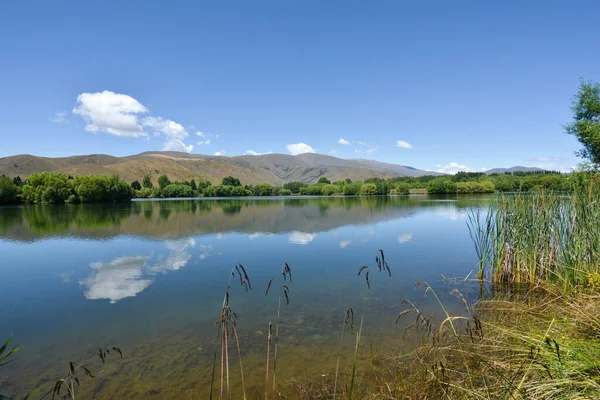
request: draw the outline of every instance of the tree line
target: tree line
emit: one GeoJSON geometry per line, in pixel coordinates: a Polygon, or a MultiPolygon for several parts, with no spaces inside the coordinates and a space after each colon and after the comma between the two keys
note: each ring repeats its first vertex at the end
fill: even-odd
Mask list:
{"type": "Polygon", "coordinates": [[[254,185],[243,185],[238,178],[231,176],[224,177],[219,185],[214,185],[208,180],[173,181],[165,174],[159,176],[156,186],[150,176],[145,176],[141,183],[137,180],[129,184],[117,176],[107,176],[97,175],[72,177],[68,175],[51,172],[34,173],[25,181],[18,177],[11,179],[5,176],[0,176],[0,204],[35,203],[53,204],[108,203],[126,202],[134,198],[232,197],[259,196],[286,196],[295,195],[318,196],[345,195],[400,195],[418,191],[434,194],[455,194],[509,192],[523,192],[543,189],[547,190],[566,191],[570,189],[569,176],[555,171],[538,171],[487,175],[483,173],[461,172],[451,176],[433,176],[381,178],[371,178],[361,182],[354,182],[350,179],[331,181],[323,176],[315,183],[310,185],[302,182],[290,182],[279,186],[266,183],[254,185]]]}

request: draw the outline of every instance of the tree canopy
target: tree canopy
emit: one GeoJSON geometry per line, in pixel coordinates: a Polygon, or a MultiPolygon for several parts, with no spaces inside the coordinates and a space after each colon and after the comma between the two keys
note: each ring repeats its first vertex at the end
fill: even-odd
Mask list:
{"type": "Polygon", "coordinates": [[[574,135],[584,147],[576,153],[583,158],[587,159],[594,164],[600,164],[600,83],[588,81],[581,81],[579,89],[573,100],[572,106],[573,116],[573,122],[565,126],[566,133],[574,135]]]}

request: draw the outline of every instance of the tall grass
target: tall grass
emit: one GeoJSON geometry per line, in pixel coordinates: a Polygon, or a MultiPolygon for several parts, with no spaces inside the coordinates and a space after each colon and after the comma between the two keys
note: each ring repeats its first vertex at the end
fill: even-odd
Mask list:
{"type": "Polygon", "coordinates": [[[573,191],[569,194],[542,191],[530,194],[501,195],[489,209],[472,211],[467,222],[479,260],[479,271],[478,276],[481,280],[486,276],[493,283],[532,283],[538,280],[560,282],[564,287],[583,283],[590,273],[597,272],[600,265],[600,178],[595,176],[577,176],[573,178],[573,191]]]}

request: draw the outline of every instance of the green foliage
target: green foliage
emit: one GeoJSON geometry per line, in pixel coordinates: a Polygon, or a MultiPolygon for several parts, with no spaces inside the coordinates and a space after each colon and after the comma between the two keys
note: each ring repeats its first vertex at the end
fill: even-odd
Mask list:
{"type": "Polygon", "coordinates": [[[169,185],[171,182],[166,174],[162,174],[164,175],[159,176],[158,180],[159,188],[162,189],[169,185]]]}
{"type": "Polygon", "coordinates": [[[360,190],[360,194],[363,195],[377,195],[378,191],[377,186],[373,183],[366,183],[361,186],[360,190]]]}
{"type": "Polygon", "coordinates": [[[360,194],[360,192],[362,184],[358,182],[354,182],[356,183],[350,183],[344,186],[343,190],[343,194],[346,195],[356,195],[360,194]]]}
{"type": "Polygon", "coordinates": [[[432,194],[443,194],[456,193],[456,184],[449,178],[444,177],[441,177],[430,180],[427,186],[428,192],[432,194]]]}
{"type": "Polygon", "coordinates": [[[308,187],[307,186],[307,185],[301,182],[288,182],[290,183],[285,183],[283,186],[284,189],[288,189],[289,190],[294,194],[299,194],[302,188],[308,187]]]}
{"type": "Polygon", "coordinates": [[[131,183],[131,187],[135,190],[140,190],[142,187],[139,181],[136,180],[131,183]]]}
{"type": "Polygon", "coordinates": [[[273,187],[266,183],[265,183],[254,186],[252,191],[255,196],[271,196],[273,193],[273,187]]]}
{"type": "Polygon", "coordinates": [[[566,133],[574,135],[584,147],[577,154],[595,164],[600,164],[600,83],[588,81],[581,81],[579,89],[573,100],[572,107],[574,122],[565,126],[566,133]]]}
{"type": "Polygon", "coordinates": [[[305,195],[322,195],[322,185],[310,185],[312,186],[308,186],[301,188],[300,193],[300,194],[305,195]]]}
{"type": "Polygon", "coordinates": [[[160,190],[161,197],[166,198],[191,197],[194,197],[194,192],[190,186],[185,184],[179,183],[171,183],[165,187],[160,190]]]}
{"type": "Polygon", "coordinates": [[[325,177],[321,177],[318,181],[317,184],[330,184],[331,182],[330,180],[325,177]]]}
{"type": "Polygon", "coordinates": [[[20,187],[24,185],[24,183],[20,177],[21,176],[16,176],[12,181],[16,186],[20,187]]]}
{"type": "Polygon", "coordinates": [[[6,176],[2,175],[0,178],[0,204],[11,204],[19,202],[18,196],[20,192],[20,188],[12,181],[6,176]]]}
{"type": "Polygon", "coordinates": [[[204,193],[205,190],[211,186],[211,182],[209,181],[202,181],[202,180],[197,183],[197,189],[199,193],[204,193]]]}
{"type": "Polygon", "coordinates": [[[291,190],[283,188],[279,190],[278,193],[279,196],[288,196],[292,195],[292,194],[291,190]]]}
{"type": "Polygon", "coordinates": [[[456,183],[456,193],[460,194],[477,193],[491,193],[495,192],[495,187],[492,181],[487,180],[482,182],[460,182],[456,183]]]}
{"type": "Polygon", "coordinates": [[[393,187],[396,192],[396,194],[400,194],[404,195],[409,194],[410,188],[410,184],[403,182],[398,182],[393,185],[393,187]]]}
{"type": "Polygon", "coordinates": [[[193,178],[190,182],[190,186],[193,191],[196,191],[197,190],[197,186],[195,181],[193,178]]]}
{"type": "Polygon", "coordinates": [[[242,186],[239,179],[231,176],[227,176],[223,178],[222,182],[222,186],[242,186]]]}
{"type": "Polygon", "coordinates": [[[326,196],[329,196],[334,194],[341,193],[341,189],[339,186],[332,184],[328,184],[322,187],[322,194],[326,196]]]}
{"type": "Polygon", "coordinates": [[[245,187],[240,186],[236,186],[231,188],[231,196],[236,197],[248,196],[252,196],[253,194],[250,190],[243,188],[245,187]]]}
{"type": "MultiPolygon", "coordinates": [[[[136,191],[135,193],[135,197],[138,198],[146,198],[155,197],[153,189],[147,187],[143,187],[142,189],[136,191]]],[[[158,193],[159,192],[155,193],[158,194],[158,193]]]]}
{"type": "Polygon", "coordinates": [[[149,188],[149,189],[153,188],[153,184],[150,176],[149,175],[145,175],[143,179],[143,187],[145,188],[149,188]]]}
{"type": "Polygon", "coordinates": [[[68,180],[67,175],[49,172],[31,174],[28,179],[27,183],[22,190],[22,199],[28,203],[63,203],[68,199],[70,195],[74,194],[73,184],[73,180],[68,180]]]}

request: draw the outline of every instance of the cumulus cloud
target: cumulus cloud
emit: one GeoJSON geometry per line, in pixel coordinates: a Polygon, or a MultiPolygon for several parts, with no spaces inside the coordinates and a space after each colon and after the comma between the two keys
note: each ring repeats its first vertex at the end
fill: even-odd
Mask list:
{"type": "Polygon", "coordinates": [[[196,143],[199,145],[207,145],[211,143],[211,140],[209,139],[205,139],[207,140],[201,140],[196,143]]]}
{"type": "Polygon", "coordinates": [[[222,151],[218,151],[213,154],[215,156],[224,156],[226,152],[225,150],[220,150],[222,151]]]}
{"type": "Polygon", "coordinates": [[[174,240],[170,240],[166,241],[166,246],[170,251],[170,255],[151,270],[154,272],[160,272],[164,273],[167,271],[177,271],[185,266],[191,258],[190,254],[186,252],[186,248],[195,246],[195,239],[189,238],[190,239],[174,240]]]}
{"type": "Polygon", "coordinates": [[[65,124],[69,124],[70,122],[67,118],[65,112],[57,112],[53,118],[51,120],[52,122],[65,124]]]}
{"type": "Polygon", "coordinates": [[[294,144],[288,144],[286,147],[288,152],[293,155],[297,155],[305,153],[316,153],[316,150],[311,147],[310,145],[303,143],[298,143],[294,144]]]}
{"type": "Polygon", "coordinates": [[[333,149],[329,151],[328,154],[332,155],[336,155],[337,154],[337,150],[335,149],[333,149]]]}
{"type": "Polygon", "coordinates": [[[124,298],[133,297],[148,287],[153,281],[150,279],[143,279],[144,274],[143,269],[149,258],[144,256],[130,256],[118,258],[106,263],[100,262],[91,263],[90,266],[94,271],[91,276],[80,280],[79,284],[85,288],[84,294],[86,298],[91,300],[98,299],[109,299],[112,304],[124,298]]]}
{"type": "Polygon", "coordinates": [[[341,137],[338,141],[339,144],[345,145],[349,145],[352,144],[348,141],[342,138],[341,137]]]}
{"type": "Polygon", "coordinates": [[[363,141],[358,141],[357,143],[362,146],[367,146],[367,143],[363,141]]]}
{"type": "Polygon", "coordinates": [[[395,147],[407,149],[412,149],[412,145],[405,141],[401,140],[397,140],[395,147]]]}
{"type": "Polygon", "coordinates": [[[293,231],[288,240],[289,244],[290,243],[305,245],[311,242],[316,236],[316,234],[312,233],[307,233],[295,231],[293,231]]]}
{"type": "Polygon", "coordinates": [[[160,117],[144,116],[148,114],[148,109],[133,97],[123,94],[106,91],[101,92],[80,94],[77,98],[77,106],[71,111],[86,121],[85,130],[94,133],[102,132],[121,137],[148,137],[145,127],[153,131],[155,136],[161,136],[165,138],[163,150],[190,152],[194,149],[192,145],[185,145],[183,141],[188,137],[188,132],[182,125],[174,121],[160,117]]]}
{"type": "Polygon", "coordinates": [[[474,172],[474,170],[466,165],[460,164],[456,162],[451,162],[448,164],[443,166],[439,164],[435,166],[437,167],[436,171],[441,173],[450,174],[455,174],[460,171],[469,172],[474,172]]]}

